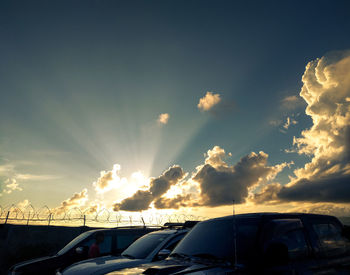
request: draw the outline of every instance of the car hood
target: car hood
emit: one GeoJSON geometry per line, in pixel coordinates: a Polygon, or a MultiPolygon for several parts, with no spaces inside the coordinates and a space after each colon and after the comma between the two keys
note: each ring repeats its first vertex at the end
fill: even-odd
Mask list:
{"type": "Polygon", "coordinates": [[[105,256],[107,257],[102,257],[91,259],[76,263],[69,267],[63,271],[63,275],[68,275],[75,274],[75,275],[82,274],[104,274],[115,270],[119,270],[119,269],[132,267],[143,264],[148,262],[150,262],[144,259],[131,259],[120,256],[119,257],[109,256],[105,256]]]}
{"type": "Polygon", "coordinates": [[[233,269],[229,267],[222,266],[216,265],[208,265],[199,263],[183,262],[179,262],[171,260],[165,260],[163,261],[146,264],[141,265],[133,268],[128,268],[113,272],[107,274],[110,275],[119,275],[123,274],[127,275],[142,274],[220,274],[220,273],[224,274],[233,271],[233,269]]]}
{"type": "Polygon", "coordinates": [[[53,260],[59,256],[55,255],[53,256],[47,256],[33,259],[21,262],[14,265],[10,268],[11,271],[20,270],[24,269],[30,266],[41,264],[53,261],[55,261],[53,260]]]}

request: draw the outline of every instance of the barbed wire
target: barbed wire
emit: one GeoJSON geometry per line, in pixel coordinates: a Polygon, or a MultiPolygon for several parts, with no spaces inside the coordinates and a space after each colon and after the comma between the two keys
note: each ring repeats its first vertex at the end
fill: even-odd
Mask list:
{"type": "Polygon", "coordinates": [[[53,208],[51,209],[46,205],[40,208],[36,208],[30,204],[22,208],[14,204],[4,207],[0,206],[0,224],[10,224],[44,225],[68,225],[85,226],[89,225],[106,226],[121,226],[146,225],[150,226],[153,225],[157,226],[162,225],[167,222],[184,222],[188,220],[204,220],[208,217],[197,216],[191,214],[171,213],[173,214],[156,213],[152,214],[139,212],[129,214],[111,210],[104,208],[98,210],[93,208],[83,209],[76,207],[68,209],[61,209],[53,208]]]}

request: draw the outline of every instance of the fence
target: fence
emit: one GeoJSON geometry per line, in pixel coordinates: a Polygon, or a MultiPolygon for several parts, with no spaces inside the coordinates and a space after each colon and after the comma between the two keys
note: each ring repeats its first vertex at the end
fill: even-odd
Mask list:
{"type": "Polygon", "coordinates": [[[110,227],[140,225],[162,225],[167,222],[183,222],[187,220],[205,220],[207,217],[196,216],[189,214],[166,214],[162,213],[148,214],[150,213],[145,214],[141,212],[136,213],[118,212],[104,208],[99,210],[74,208],[65,211],[54,209],[44,206],[38,209],[31,205],[21,208],[15,205],[9,205],[11,206],[4,207],[0,206],[0,224],[5,224],[9,223],[13,224],[40,225],[54,225],[77,226],[105,226],[110,227]]]}

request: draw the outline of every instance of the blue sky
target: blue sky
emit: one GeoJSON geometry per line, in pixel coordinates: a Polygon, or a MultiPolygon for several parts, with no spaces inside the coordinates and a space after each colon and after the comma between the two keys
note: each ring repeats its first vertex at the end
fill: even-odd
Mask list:
{"type": "MultiPolygon", "coordinates": [[[[233,166],[250,153],[262,151],[267,154],[270,167],[283,163],[295,162],[279,172],[272,181],[285,185],[295,169],[303,167],[316,156],[284,152],[293,147],[293,137],[300,137],[302,130],[309,129],[314,123],[305,112],[307,104],[299,94],[303,85],[302,79],[307,63],[335,51],[343,51],[350,48],[350,21],[349,16],[350,5],[347,1],[51,1],[2,1],[0,5],[0,162],[1,206],[28,200],[34,205],[55,207],[86,187],[91,201],[98,197],[92,184],[100,178],[100,171],[111,171],[114,164],[122,165],[118,176],[129,178],[133,172],[141,171],[146,178],[159,176],[171,166],[178,165],[190,176],[206,160],[203,154],[217,146],[233,154],[226,161],[233,166]],[[220,95],[221,107],[215,112],[200,110],[197,105],[207,92],[220,95]],[[161,113],[169,114],[169,121],[163,125],[156,120],[161,113]],[[288,108],[284,103],[287,98],[294,98],[293,106],[288,108]],[[288,117],[297,123],[283,129],[288,117]],[[14,179],[18,187],[13,186],[10,193],[5,192],[14,179]]],[[[106,208],[115,202],[106,194],[97,201],[104,201],[106,208]]]]}

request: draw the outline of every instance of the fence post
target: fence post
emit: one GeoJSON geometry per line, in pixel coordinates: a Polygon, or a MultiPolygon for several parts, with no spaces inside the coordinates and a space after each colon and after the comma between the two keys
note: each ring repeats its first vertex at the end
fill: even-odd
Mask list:
{"type": "Polygon", "coordinates": [[[86,224],[86,215],[84,215],[83,220],[83,226],[87,225],[86,224]]]}
{"type": "Polygon", "coordinates": [[[8,220],[8,219],[10,212],[11,211],[8,211],[6,216],[5,223],[6,225],[8,220]]]}
{"type": "Polygon", "coordinates": [[[52,215],[50,212],[48,222],[48,226],[50,226],[51,219],[51,215],[52,215]]]}
{"type": "Polygon", "coordinates": [[[29,212],[27,222],[27,227],[29,224],[30,214],[29,212]]]}

